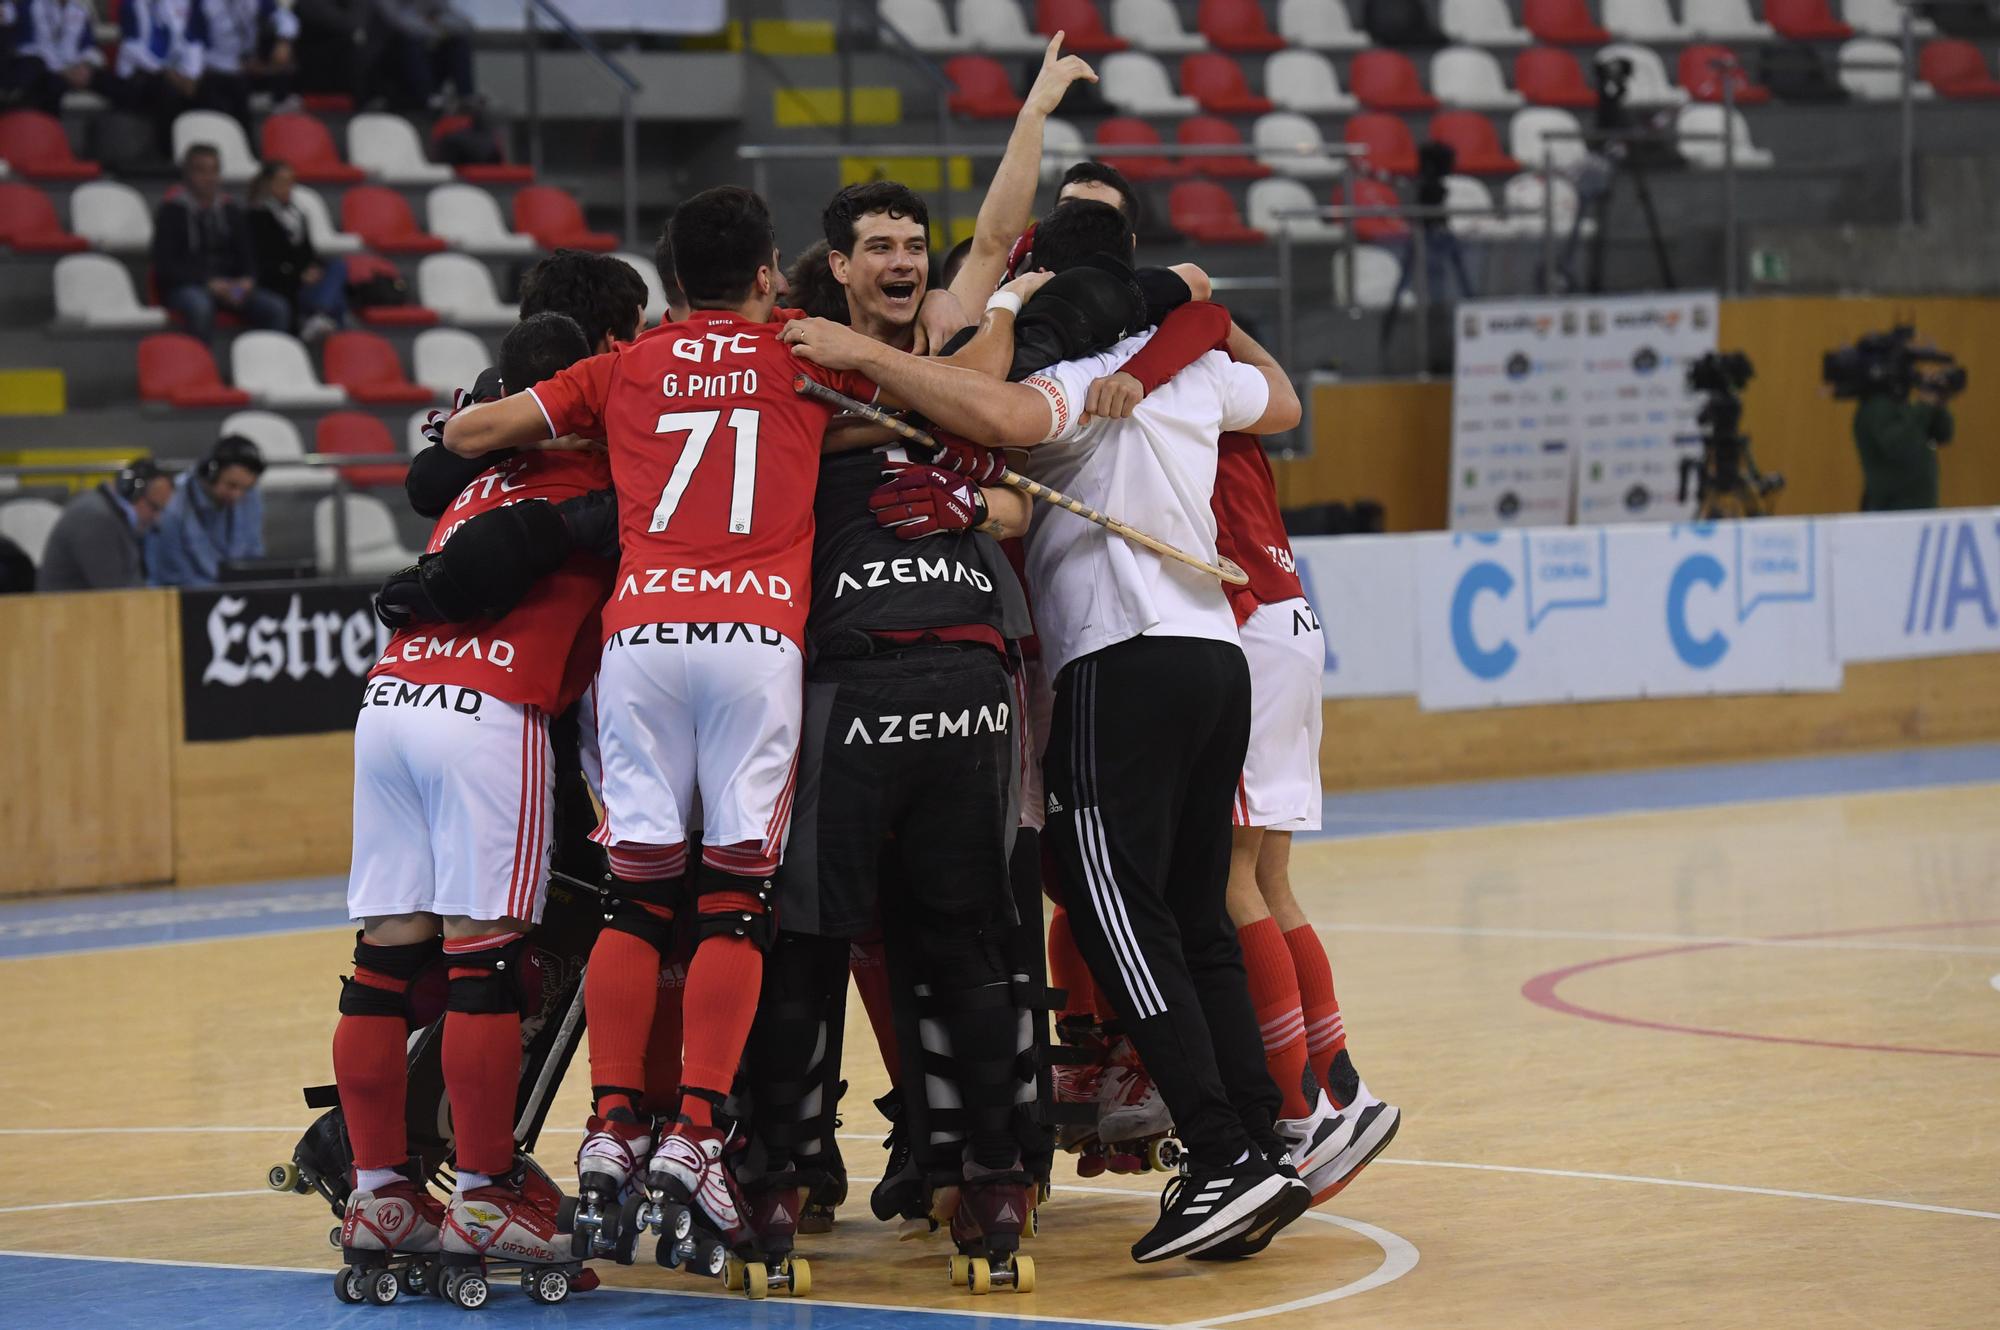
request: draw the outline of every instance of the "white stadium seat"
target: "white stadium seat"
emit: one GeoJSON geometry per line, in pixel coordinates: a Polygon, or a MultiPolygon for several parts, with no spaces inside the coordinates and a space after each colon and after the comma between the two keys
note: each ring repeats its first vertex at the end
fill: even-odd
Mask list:
{"type": "Polygon", "coordinates": [[[495,362],[484,340],[474,334],[454,328],[432,328],[418,333],[412,344],[413,381],[434,391],[444,401],[449,402],[457,389],[472,390],[480,374],[495,362]]]}
{"type": "Polygon", "coordinates": [[[665,287],[656,264],[652,259],[629,252],[620,251],[614,256],[634,268],[640,275],[647,288],[647,301],[644,311],[644,325],[650,326],[659,322],[665,316],[667,305],[665,287]]]}
{"type": "Polygon", "coordinates": [[[1100,78],[1099,89],[1107,102],[1125,112],[1137,115],[1192,115],[1200,110],[1197,99],[1176,93],[1165,69],[1154,56],[1136,52],[1120,52],[1107,55],[1098,67],[1100,78]]]}
{"type": "Polygon", "coordinates": [[[1772,38],[1775,34],[1773,27],[1753,17],[1748,0],[1684,0],[1684,24],[1692,35],[1707,39],[1760,41],[1772,38]]]}
{"type": "MultiPolygon", "coordinates": [[[[1547,133],[1575,134],[1580,132],[1581,126],[1576,116],[1561,108],[1529,107],[1516,112],[1509,123],[1509,154],[1524,164],[1538,168],[1545,164],[1543,137],[1547,133]]],[[[1581,162],[1588,152],[1586,145],[1578,138],[1561,138],[1547,144],[1548,163],[1558,170],[1565,170],[1581,162]]]]}
{"type": "MultiPolygon", "coordinates": [[[[1690,164],[1697,167],[1720,169],[1724,164],[1725,144],[1719,139],[1725,124],[1723,105],[1702,103],[1686,106],[1679,113],[1677,128],[1681,136],[1680,151],[1690,164]]],[[[1776,158],[1770,151],[1756,146],[1750,136],[1746,120],[1738,109],[1728,121],[1733,142],[1734,165],[1740,169],[1762,169],[1772,166],[1776,158]]]]}
{"type": "Polygon", "coordinates": [[[339,230],[325,202],[315,189],[296,183],[293,188],[293,201],[306,219],[307,229],[314,246],[322,255],[345,255],[359,252],[364,246],[360,237],[339,230]]]}
{"type": "Polygon", "coordinates": [[[59,258],[53,270],[53,291],[57,322],[70,327],[111,330],[146,331],[162,329],[168,325],[168,313],[164,308],[143,306],[139,302],[130,273],[122,262],[104,255],[74,254],[59,258]]]}
{"type": "Polygon", "coordinates": [[[1207,43],[1200,34],[1187,31],[1172,0],[1112,0],[1109,21],[1110,30],[1139,50],[1171,54],[1189,53],[1206,49],[1207,43]]]}
{"type": "Polygon", "coordinates": [[[1444,206],[1454,213],[1448,220],[1449,228],[1454,234],[1472,239],[1504,239],[1519,234],[1521,230],[1514,221],[1498,217],[1493,196],[1483,182],[1473,177],[1454,174],[1444,178],[1445,197],[1444,206]]]}
{"type": "MultiPolygon", "coordinates": [[[[1863,37],[1846,41],[1839,50],[1839,81],[1854,98],[1867,101],[1892,101],[1901,99],[1903,62],[1900,44],[1879,38],[1863,37]]],[[[1935,89],[1919,79],[1911,91],[1916,99],[1929,99],[1935,97],[1935,89]]]]}
{"type": "Polygon", "coordinates": [[[1691,35],[1686,26],[1675,19],[1668,0],[1603,0],[1602,26],[1620,39],[1633,42],[1686,42],[1691,35]]]}
{"type": "Polygon", "coordinates": [[[1282,0],[1278,14],[1278,30],[1293,46],[1316,50],[1350,51],[1368,48],[1373,43],[1366,34],[1356,30],[1343,0],[1282,0]]]}
{"type": "Polygon", "coordinates": [[[391,510],[380,500],[370,495],[349,493],[322,498],[314,507],[314,533],[316,558],[322,574],[330,574],[338,565],[336,557],[335,504],[344,504],[349,574],[379,576],[414,563],[420,552],[402,545],[391,510]]]}
{"type": "Polygon", "coordinates": [[[174,159],[180,162],[189,146],[200,143],[216,147],[220,159],[221,177],[226,182],[238,183],[247,182],[257,173],[258,161],[241,125],[230,116],[217,111],[191,110],[180,113],[173,122],[171,138],[174,159]]]}
{"type": "Polygon", "coordinates": [[[1433,94],[1447,107],[1480,110],[1513,110],[1525,104],[1522,95],[1507,86],[1504,73],[1497,59],[1486,49],[1468,46],[1453,46],[1438,51],[1431,59],[1429,85],[1433,94]]]}
{"type": "Polygon", "coordinates": [[[400,116],[381,113],[363,113],[355,116],[349,123],[347,134],[348,161],[386,183],[396,185],[419,185],[446,182],[455,178],[450,166],[428,161],[414,125],[400,116]]]}
{"type": "Polygon", "coordinates": [[[1248,188],[1245,208],[1248,224],[1271,235],[1283,230],[1296,241],[1305,243],[1338,241],[1345,233],[1342,224],[1317,217],[1278,218],[1278,212],[1317,208],[1321,204],[1300,180],[1273,177],[1252,182],[1248,188]]]}
{"type": "Polygon", "coordinates": [[[1629,60],[1633,70],[1627,89],[1627,103],[1636,108],[1685,105],[1689,98],[1686,90],[1673,83],[1661,56],[1651,47],[1628,43],[1616,43],[1600,49],[1594,58],[1599,62],[1617,59],[1629,60]]]}
{"type": "MultiPolygon", "coordinates": [[[[283,416],[268,411],[252,410],[233,413],[222,421],[218,437],[240,435],[256,443],[267,463],[302,458],[307,455],[296,426],[283,416]]],[[[332,471],[290,466],[270,466],[260,483],[265,490],[297,491],[326,491],[335,483],[332,471]]]]}
{"type": "MultiPolygon", "coordinates": [[[[1544,203],[1544,184],[1542,176],[1535,172],[1523,172],[1508,180],[1502,196],[1512,222],[1522,235],[1540,236],[1544,203]]],[[[1569,179],[1559,175],[1554,178],[1553,193],[1549,196],[1550,220],[1557,236],[1566,237],[1574,226],[1579,206],[1576,188],[1569,179]]],[[[1587,235],[1594,231],[1594,224],[1586,222],[1583,233],[1587,235]]]]}
{"type": "Polygon", "coordinates": [[[430,408],[422,408],[412,412],[407,422],[405,443],[408,454],[413,457],[420,453],[430,446],[430,441],[424,432],[424,428],[432,412],[430,408]]]}
{"type": "Polygon", "coordinates": [[[1068,167],[1078,161],[1091,159],[1091,151],[1080,130],[1067,121],[1052,116],[1045,121],[1043,130],[1044,152],[1041,168],[1041,177],[1044,183],[1052,183],[1059,180],[1068,167]]]}
{"type": "Polygon", "coordinates": [[[936,55],[948,55],[960,53],[970,49],[969,44],[951,30],[942,0],[881,0],[879,11],[882,18],[892,24],[922,53],[936,55]]]}
{"type": "Polygon", "coordinates": [[[1533,37],[1516,23],[1504,0],[1441,0],[1440,25],[1445,34],[1456,42],[1481,46],[1515,46],[1531,44],[1533,37]]]}
{"type": "MultiPolygon", "coordinates": [[[[1866,35],[1900,38],[1903,7],[1894,0],[1844,0],[1841,9],[1843,19],[1859,33],[1866,35]]],[[[1936,36],[1937,26],[1930,19],[1918,16],[1913,25],[1914,34],[1920,37],[1936,36]]]]}
{"type": "MultiPolygon", "coordinates": [[[[1402,262],[1394,252],[1375,245],[1358,245],[1353,251],[1354,279],[1352,292],[1348,289],[1346,255],[1336,252],[1332,265],[1335,303],[1372,310],[1385,310],[1390,306],[1402,273],[1402,262]]],[[[1415,305],[1414,290],[1405,290],[1400,302],[1405,308],[1415,305]]]]}
{"type": "Polygon", "coordinates": [[[493,194],[479,186],[453,183],[436,186],[428,194],[426,204],[427,230],[458,249],[474,253],[517,254],[534,252],[537,247],[533,236],[511,231],[493,194]]]}
{"type": "Polygon", "coordinates": [[[1016,0],[961,0],[958,11],[960,37],[975,49],[994,54],[1039,54],[1048,46],[1048,39],[1033,32],[1016,0]]]}
{"type": "Polygon", "coordinates": [[[290,407],[341,406],[348,401],[343,387],[321,383],[305,345],[289,333],[255,330],[239,333],[230,348],[232,385],[249,393],[259,404],[290,407]]]}
{"type": "Polygon", "coordinates": [[[417,275],[418,296],[421,304],[438,312],[441,318],[453,323],[481,325],[512,324],[519,320],[518,306],[501,302],[496,295],[492,277],[484,263],[465,254],[431,254],[420,260],[417,275]]]}
{"type": "Polygon", "coordinates": [[[1316,124],[1305,116],[1287,112],[1272,112],[1260,117],[1253,126],[1252,137],[1260,163],[1281,174],[1301,179],[1329,179],[1343,174],[1346,168],[1345,161],[1326,152],[1323,138],[1316,124]]]}
{"type": "Polygon", "coordinates": [[[1311,114],[1349,112],[1358,108],[1357,100],[1341,88],[1333,65],[1327,57],[1312,51],[1284,50],[1270,56],[1265,69],[1266,94],[1278,108],[1311,114]]]}
{"type": "Polygon", "coordinates": [[[61,505],[46,499],[30,497],[10,500],[0,505],[0,535],[18,544],[38,568],[41,563],[50,532],[61,516],[61,505]]]}
{"type": "Polygon", "coordinates": [[[151,211],[142,193],[123,182],[99,180],[79,184],[70,197],[71,230],[101,250],[142,251],[150,248],[153,231],[151,211]]]}

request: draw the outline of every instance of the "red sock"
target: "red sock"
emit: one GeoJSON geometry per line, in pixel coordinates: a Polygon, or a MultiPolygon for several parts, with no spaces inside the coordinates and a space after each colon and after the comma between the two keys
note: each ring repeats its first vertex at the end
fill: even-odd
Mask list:
{"type": "Polygon", "coordinates": [[[1332,1064],[1336,1055],[1346,1047],[1346,1035],[1325,950],[1315,931],[1308,925],[1284,932],[1284,939],[1291,955],[1305,1022],[1307,1054],[1316,1078],[1338,1107],[1345,1107],[1333,1093],[1332,1064]]]}
{"type": "Polygon", "coordinates": [[[1305,1092],[1307,1051],[1300,995],[1287,942],[1274,919],[1267,917],[1238,928],[1238,935],[1244,958],[1250,995],[1258,1019],[1268,1069],[1283,1098],[1280,1116],[1294,1119],[1310,1114],[1314,1103],[1305,1092]]]}
{"type": "MultiPolygon", "coordinates": [[[[763,951],[750,938],[718,933],[701,940],[689,965],[683,1007],[683,1085],[719,1096],[727,1095],[733,1083],[758,1003],[764,963],[763,951]]],[[[703,914],[761,911],[763,905],[747,884],[742,892],[711,892],[700,897],[703,914]]],[[[706,1097],[690,1093],[682,1096],[681,1111],[695,1126],[713,1126],[713,1105],[706,1097]]]]}
{"type": "MultiPolygon", "coordinates": [[[[598,935],[590,956],[585,978],[585,1018],[589,1036],[592,1085],[637,1090],[646,1086],[646,1051],[653,1019],[661,965],[658,951],[631,933],[607,928],[598,935]]],[[[609,1112],[614,1107],[633,1108],[628,1096],[600,1096],[598,1112],[609,1112]]],[[[645,907],[669,918],[670,912],[649,905],[645,907]]]]}
{"type": "Polygon", "coordinates": [[[882,940],[878,937],[852,943],[850,947],[850,972],[858,990],[892,1086],[899,1084],[901,1067],[899,1049],[882,940]]]}
{"type": "Polygon", "coordinates": [[[1073,929],[1066,909],[1058,905],[1054,910],[1048,932],[1050,986],[1066,991],[1068,996],[1061,1017],[1084,1015],[1105,1019],[1111,1015],[1103,1006],[1091,975],[1075,943],[1073,929]]]}
{"type": "Polygon", "coordinates": [[[643,1107],[649,1115],[672,1115],[678,1111],[682,1064],[683,1008],[688,961],[682,957],[664,962],[661,968],[657,997],[646,1058],[643,1107]]]}
{"type": "MultiPolygon", "coordinates": [[[[342,1015],[337,1023],[332,1050],[336,1082],[356,1168],[385,1169],[398,1167],[407,1161],[406,1118],[407,1073],[406,1048],[408,1025],[400,1016],[342,1015]]],[[[400,995],[407,991],[407,982],[357,966],[353,981],[400,995]]]]}

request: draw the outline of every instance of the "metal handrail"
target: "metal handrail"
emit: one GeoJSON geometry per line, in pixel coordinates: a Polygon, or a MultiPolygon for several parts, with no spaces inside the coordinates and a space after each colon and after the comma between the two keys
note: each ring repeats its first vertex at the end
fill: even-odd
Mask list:
{"type": "Polygon", "coordinates": [[[530,164],[538,177],[544,166],[539,95],[538,13],[546,16],[578,48],[618,81],[622,130],[622,169],[624,234],[627,248],[639,247],[637,216],[637,135],[635,97],[644,89],[637,78],[609,54],[550,0],[523,0],[526,53],[526,89],[530,144],[530,164]]]}

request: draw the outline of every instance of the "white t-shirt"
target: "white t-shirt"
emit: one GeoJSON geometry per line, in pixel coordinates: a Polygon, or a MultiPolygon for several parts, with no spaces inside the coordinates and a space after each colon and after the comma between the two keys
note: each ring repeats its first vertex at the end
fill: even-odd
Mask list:
{"type": "MultiPolygon", "coordinates": [[[[1057,363],[1023,381],[1045,396],[1052,412],[1049,441],[1026,451],[1020,472],[1201,559],[1216,560],[1216,527],[1211,506],[1217,466],[1219,432],[1244,428],[1264,415],[1269,389],[1260,371],[1211,350],[1146,398],[1128,419],[1080,422],[1090,384],[1114,372],[1146,344],[1151,329],[1093,357],[1057,363]]],[[[1044,505],[1027,535],[1027,565],[1038,635],[1050,677],[1078,658],[1141,634],[1238,641],[1234,616],[1217,579],[1125,540],[1067,511],[1044,505]]]]}

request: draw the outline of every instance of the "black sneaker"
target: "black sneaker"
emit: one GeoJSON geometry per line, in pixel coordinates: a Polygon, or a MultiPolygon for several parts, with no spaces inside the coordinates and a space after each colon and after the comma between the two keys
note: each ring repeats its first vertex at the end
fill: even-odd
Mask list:
{"type": "Polygon", "coordinates": [[[1216,1243],[1262,1222],[1273,1204],[1285,1200],[1285,1193],[1301,1185],[1278,1174],[1266,1159],[1254,1150],[1246,1161],[1223,1169],[1204,1169],[1197,1166],[1169,1181],[1162,1195],[1160,1217],[1155,1226],[1130,1249],[1134,1260],[1143,1264],[1187,1254],[1216,1243]]]}
{"type": "Polygon", "coordinates": [[[1312,1205],[1312,1191],[1299,1177],[1291,1162],[1285,1142],[1275,1137],[1258,1144],[1258,1148],[1285,1184],[1285,1189],[1258,1214],[1249,1225],[1239,1231],[1186,1252],[1193,1260],[1235,1260],[1258,1254],[1267,1247],[1278,1232],[1301,1216],[1312,1205]]]}

